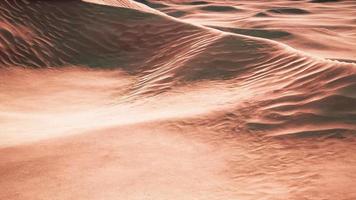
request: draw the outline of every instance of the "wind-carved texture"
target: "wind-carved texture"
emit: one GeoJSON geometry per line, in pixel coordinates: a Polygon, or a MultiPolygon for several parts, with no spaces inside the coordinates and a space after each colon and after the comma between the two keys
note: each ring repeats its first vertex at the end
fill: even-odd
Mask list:
{"type": "MultiPolygon", "coordinates": [[[[176,77],[183,82],[225,80],[227,88],[234,88],[238,91],[255,91],[254,98],[247,100],[250,114],[243,117],[247,109],[244,104],[238,105],[236,110],[227,113],[236,117],[228,117],[231,122],[230,128],[237,132],[256,132],[264,135],[277,136],[289,135],[300,136],[319,136],[346,135],[356,133],[356,121],[355,110],[356,100],[354,92],[356,88],[356,81],[355,76],[356,70],[355,65],[313,58],[306,55],[278,45],[263,41],[258,41],[250,39],[244,39],[244,43],[234,43],[236,36],[227,36],[209,47],[206,52],[190,60],[187,67],[181,69],[176,77]],[[236,129],[237,124],[240,128],[236,129]]],[[[217,118],[220,123],[227,123],[228,119],[219,114],[217,118]]]]}
{"type": "Polygon", "coordinates": [[[355,34],[356,30],[354,14],[354,10],[356,2],[351,0],[339,1],[332,0],[308,1],[296,1],[276,0],[272,1],[267,4],[264,1],[236,0],[207,0],[203,1],[177,0],[145,0],[146,4],[163,4],[156,8],[166,14],[177,18],[184,21],[211,27],[225,31],[239,34],[271,39],[291,46],[294,48],[305,51],[309,54],[325,58],[337,59],[354,62],[356,47],[356,39],[355,34]]]}
{"type": "MultiPolygon", "coordinates": [[[[126,0],[120,1],[106,0],[85,2],[81,1],[11,1],[0,1],[0,111],[1,141],[11,141],[0,149],[0,181],[0,188],[6,188],[0,195],[4,199],[47,199],[54,196],[59,199],[117,199],[119,194],[124,199],[142,199],[146,193],[157,199],[173,199],[184,195],[182,199],[198,199],[209,192],[209,199],[292,199],[328,199],[353,199],[356,195],[350,188],[356,178],[354,153],[356,126],[356,65],[314,57],[275,41],[235,34],[195,25],[154,12],[142,5],[126,0]]],[[[226,7],[205,7],[210,1],[183,1],[184,5],[200,6],[209,12],[239,12],[239,10],[226,7]]],[[[287,15],[296,11],[287,9],[274,13],[287,15]]],[[[303,16],[309,13],[297,11],[303,16]]]]}
{"type": "Polygon", "coordinates": [[[166,46],[158,51],[156,55],[149,59],[145,64],[149,68],[143,71],[143,73],[139,75],[139,78],[136,86],[134,95],[145,93],[148,94],[161,93],[170,88],[180,79],[177,76],[177,72],[183,68],[184,68],[187,62],[205,51],[208,46],[212,44],[223,36],[221,34],[211,33],[205,30],[194,34],[187,34],[179,39],[174,41],[169,42],[166,46]]]}
{"type": "MultiPolygon", "coordinates": [[[[123,8],[72,1],[69,8],[65,2],[36,1],[29,3],[19,1],[15,4],[5,1],[0,4],[5,11],[1,13],[1,42],[2,52],[0,62],[5,66],[49,67],[72,65],[106,68],[119,68],[137,77],[128,96],[136,98],[142,95],[156,95],[180,86],[188,85],[195,82],[216,81],[222,80],[230,82],[235,89],[260,90],[259,95],[272,97],[253,100],[248,102],[260,105],[253,119],[246,119],[246,129],[267,132],[272,132],[276,135],[298,132],[321,132],[336,130],[349,133],[355,131],[355,97],[351,92],[355,87],[355,65],[329,61],[308,56],[274,42],[195,27],[191,25],[170,20],[164,16],[123,8]],[[339,109],[343,105],[347,105],[345,109],[339,109]],[[329,114],[334,117],[325,117],[329,114]],[[303,118],[310,118],[310,121],[303,118]]],[[[124,2],[120,2],[122,6],[130,7],[124,2]]]]}
{"type": "Polygon", "coordinates": [[[51,67],[55,66],[72,65],[80,65],[85,66],[110,68],[117,67],[123,67],[129,70],[134,70],[143,62],[145,58],[154,55],[154,49],[159,49],[168,40],[174,40],[181,36],[179,33],[186,26],[178,24],[174,27],[170,21],[161,21],[162,17],[151,14],[118,7],[111,7],[103,5],[85,3],[78,1],[70,1],[71,7],[67,6],[68,2],[35,1],[28,3],[19,0],[16,4],[6,1],[0,4],[3,10],[0,14],[1,27],[1,65],[6,66],[51,67]],[[12,29],[20,30],[23,26],[28,30],[20,35],[13,31],[11,32],[12,29]],[[177,30],[171,34],[167,35],[167,30],[177,30]]]}

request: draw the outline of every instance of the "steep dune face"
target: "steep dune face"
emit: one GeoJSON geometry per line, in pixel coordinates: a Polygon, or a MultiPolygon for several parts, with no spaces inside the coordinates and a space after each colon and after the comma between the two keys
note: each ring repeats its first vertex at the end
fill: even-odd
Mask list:
{"type": "MultiPolygon", "coordinates": [[[[16,4],[6,1],[0,3],[5,11],[1,13],[3,27],[1,36],[2,42],[1,64],[7,66],[15,65],[19,66],[40,67],[62,66],[70,64],[79,65],[105,67],[118,67],[119,62],[123,65],[133,62],[139,57],[143,58],[150,57],[154,54],[148,51],[151,49],[159,49],[161,45],[165,44],[163,34],[171,40],[186,33],[192,34],[188,30],[184,31],[184,25],[176,26],[178,32],[182,32],[181,35],[176,34],[166,35],[165,33],[171,26],[171,22],[167,21],[161,24],[161,17],[138,11],[116,7],[112,7],[104,5],[86,3],[79,1],[65,1],[61,2],[43,1],[38,1],[28,4],[24,2],[20,1],[16,4]],[[157,40],[160,35],[163,41],[157,40]]],[[[119,5],[126,6],[125,2],[119,5]]]]}
{"type": "MultiPolygon", "coordinates": [[[[126,0],[76,1],[18,1],[0,1],[0,189],[0,199],[240,199],[354,199],[356,194],[351,188],[355,180],[356,86],[356,65],[314,57],[274,41],[231,33],[192,24],[171,18],[142,4],[126,0]]],[[[212,6],[210,1],[183,1],[185,6],[202,6],[201,9],[210,12],[234,12],[234,8],[216,1],[212,6]]],[[[178,2],[139,1],[161,9],[178,2]]],[[[294,9],[276,9],[269,12],[279,14],[291,13],[308,14],[294,9]]]]}
{"type": "Polygon", "coordinates": [[[158,3],[162,4],[157,9],[172,16],[177,17],[185,21],[212,27],[225,31],[241,34],[271,39],[287,44],[295,48],[320,57],[329,58],[351,60],[355,60],[356,30],[354,13],[355,13],[356,2],[352,0],[334,1],[314,1],[304,0],[294,1],[276,0],[268,2],[260,1],[208,0],[204,1],[178,0],[167,0],[163,1],[153,0],[149,0],[148,3],[158,3]]]}

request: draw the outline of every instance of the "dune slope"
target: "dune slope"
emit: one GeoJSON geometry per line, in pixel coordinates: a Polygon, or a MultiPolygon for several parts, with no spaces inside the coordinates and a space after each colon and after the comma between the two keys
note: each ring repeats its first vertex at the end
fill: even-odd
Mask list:
{"type": "MultiPolygon", "coordinates": [[[[292,199],[337,199],[344,200],[356,198],[352,186],[355,180],[356,86],[356,64],[329,60],[310,55],[275,41],[218,30],[170,17],[157,10],[129,0],[75,1],[0,1],[0,199],[28,200],[47,199],[203,199],[292,199]]],[[[217,5],[208,7],[205,0],[193,3],[210,12],[232,12],[232,8],[217,5]]],[[[270,12],[275,13],[305,12],[287,9],[270,12]]],[[[162,9],[172,1],[164,4],[148,4],[162,9]]]]}

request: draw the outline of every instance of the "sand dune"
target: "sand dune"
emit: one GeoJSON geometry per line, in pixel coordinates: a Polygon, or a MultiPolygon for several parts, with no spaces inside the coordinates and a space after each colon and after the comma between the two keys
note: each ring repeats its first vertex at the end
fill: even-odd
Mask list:
{"type": "MultiPolygon", "coordinates": [[[[131,1],[127,0],[45,1],[0,1],[0,199],[28,200],[47,199],[156,199],[240,199],[244,200],[267,199],[335,199],[346,200],[356,198],[356,193],[352,188],[355,181],[356,85],[356,67],[354,63],[325,59],[323,55],[333,55],[340,59],[351,59],[354,52],[352,45],[344,45],[354,39],[344,25],[340,25],[340,35],[323,30],[295,31],[285,26],[291,18],[305,25],[311,18],[326,14],[319,10],[320,1],[300,2],[294,7],[286,1],[277,1],[265,7],[260,2],[200,1],[131,1]],[[239,12],[255,16],[236,21],[232,16],[239,12]],[[300,45],[304,43],[312,46],[321,40],[325,47],[315,49],[300,45]],[[314,43],[301,39],[303,34],[309,34],[314,43]],[[322,41],[331,37],[336,43],[322,41]],[[231,25],[238,22],[241,26],[237,28],[231,25]],[[272,25],[265,29],[263,23],[272,25]]],[[[353,3],[346,2],[334,7],[352,9],[353,3]]],[[[329,18],[319,23],[333,26],[339,19],[331,23],[329,18]]],[[[324,10],[332,8],[335,2],[326,2],[324,10]]],[[[345,18],[345,24],[353,19],[345,18]]]]}
{"type": "Polygon", "coordinates": [[[349,0],[336,1],[332,0],[322,1],[317,1],[303,0],[295,1],[275,0],[267,3],[264,1],[244,1],[222,0],[191,1],[171,0],[159,1],[157,0],[149,0],[150,3],[161,3],[162,5],[156,8],[160,11],[179,18],[185,21],[212,27],[240,34],[272,39],[284,43],[318,57],[338,59],[355,60],[356,30],[354,14],[356,5],[355,1],[349,0]]]}

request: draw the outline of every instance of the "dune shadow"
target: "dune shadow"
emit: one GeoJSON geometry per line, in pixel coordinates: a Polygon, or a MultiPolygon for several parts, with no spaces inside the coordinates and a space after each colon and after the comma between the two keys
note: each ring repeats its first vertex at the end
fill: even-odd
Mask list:
{"type": "Polygon", "coordinates": [[[0,28],[0,37],[4,40],[5,50],[0,52],[0,65],[5,66],[19,66],[41,68],[73,65],[106,68],[122,68],[128,71],[134,71],[147,59],[151,57],[156,53],[151,49],[158,49],[169,41],[179,38],[181,34],[190,30],[190,26],[167,20],[163,16],[132,9],[95,4],[72,0],[66,1],[41,1],[37,0],[28,2],[20,1],[15,5],[6,1],[1,1],[0,6],[8,11],[0,13],[0,22],[7,25],[0,28]],[[28,27],[31,39],[25,38],[29,35],[17,34],[19,27],[28,27]]]}
{"type": "Polygon", "coordinates": [[[163,8],[168,7],[167,5],[160,3],[154,2],[156,3],[151,2],[148,0],[133,0],[135,1],[146,5],[152,8],[156,8],[160,9],[158,8],[163,8]]]}
{"type": "Polygon", "coordinates": [[[292,34],[288,32],[279,30],[275,30],[259,29],[251,29],[237,28],[219,27],[213,26],[211,27],[225,32],[229,32],[239,34],[251,36],[255,37],[259,37],[269,39],[273,39],[284,38],[292,36],[292,34]]]}
{"type": "Polygon", "coordinates": [[[267,12],[279,14],[296,14],[294,15],[299,14],[309,14],[310,12],[306,10],[297,8],[291,8],[285,7],[287,8],[275,8],[267,10],[267,12]]]}
{"type": "Polygon", "coordinates": [[[230,6],[221,6],[215,5],[211,5],[209,6],[204,6],[200,8],[200,10],[214,12],[227,12],[236,11],[239,9],[234,8],[236,7],[230,6]]]}
{"type": "Polygon", "coordinates": [[[210,3],[206,1],[193,1],[191,2],[186,2],[183,4],[188,5],[205,5],[210,3]]]}

